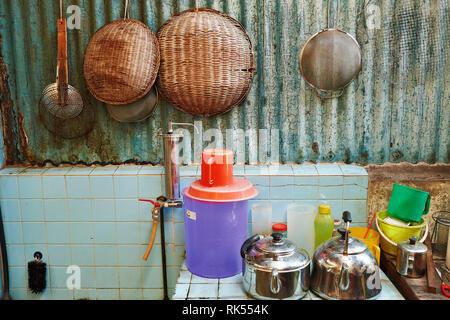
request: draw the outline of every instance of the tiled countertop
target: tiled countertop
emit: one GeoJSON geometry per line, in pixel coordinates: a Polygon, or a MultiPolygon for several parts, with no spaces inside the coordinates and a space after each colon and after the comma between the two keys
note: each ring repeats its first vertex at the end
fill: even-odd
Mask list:
{"type": "MultiPolygon", "coordinates": [[[[172,299],[175,300],[253,300],[255,299],[247,295],[243,287],[241,274],[229,278],[219,279],[210,279],[199,277],[188,271],[185,262],[183,262],[172,299]]],[[[387,277],[384,272],[380,270],[381,275],[382,291],[377,300],[404,300],[404,298],[387,277]]],[[[323,300],[310,291],[302,300],[323,300]]]]}

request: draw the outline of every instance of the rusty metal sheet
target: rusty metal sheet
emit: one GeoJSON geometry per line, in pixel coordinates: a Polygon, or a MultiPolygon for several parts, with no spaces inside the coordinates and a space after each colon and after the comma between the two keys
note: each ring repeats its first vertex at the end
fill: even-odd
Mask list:
{"type": "MultiPolygon", "coordinates": [[[[69,30],[69,82],[91,100],[97,116],[95,128],[88,136],[74,140],[63,140],[49,133],[39,121],[37,105],[43,88],[54,81],[56,64],[56,20],[59,13],[58,1],[24,0],[0,0],[0,31],[5,74],[1,76],[2,92],[2,129],[5,151],[3,156],[8,164],[79,163],[160,163],[163,156],[161,142],[157,137],[158,128],[165,127],[169,120],[201,123],[204,141],[208,138],[207,129],[218,128],[226,138],[226,129],[242,129],[246,135],[245,156],[239,155],[239,162],[249,163],[323,161],[337,161],[381,164],[387,162],[449,162],[450,85],[449,40],[450,29],[449,2],[445,0],[385,0],[340,0],[338,27],[352,34],[361,46],[363,66],[360,74],[346,89],[341,98],[321,101],[301,77],[298,66],[298,56],[303,45],[309,37],[327,25],[327,0],[199,0],[200,5],[225,12],[242,23],[249,34],[254,46],[257,72],[247,99],[239,107],[224,115],[207,119],[190,116],[161,101],[153,117],[142,123],[124,124],[114,121],[107,112],[105,105],[95,100],[86,90],[82,73],[84,51],[91,35],[104,24],[123,15],[124,0],[64,0],[64,6],[77,5],[81,14],[80,29],[69,30]],[[268,128],[276,134],[267,138],[268,128]]],[[[131,16],[144,22],[154,31],[174,13],[193,7],[195,0],[131,0],[131,16]]],[[[208,140],[193,146],[194,154],[208,145],[208,140]]],[[[336,1],[332,1],[331,15],[336,16],[336,1]]],[[[237,142],[238,131],[226,140],[237,142]]]]}

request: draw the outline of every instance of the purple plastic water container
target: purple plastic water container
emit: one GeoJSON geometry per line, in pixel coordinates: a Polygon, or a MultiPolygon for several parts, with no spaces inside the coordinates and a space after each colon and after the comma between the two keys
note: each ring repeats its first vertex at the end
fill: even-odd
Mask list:
{"type": "Polygon", "coordinates": [[[186,263],[188,270],[192,273],[199,276],[207,278],[224,278],[234,276],[242,271],[242,259],[240,255],[240,249],[247,237],[248,211],[248,201],[241,201],[226,203],[217,203],[192,199],[183,192],[184,197],[185,215],[184,219],[185,229],[186,263]]]}
{"type": "Polygon", "coordinates": [[[192,183],[190,187],[183,190],[185,238],[186,256],[186,264],[189,271],[197,276],[214,279],[231,277],[242,272],[242,258],[240,254],[240,248],[247,238],[248,212],[248,199],[252,198],[257,195],[257,191],[249,181],[242,179],[233,179],[233,154],[230,150],[214,149],[202,151],[202,179],[192,183]]]}

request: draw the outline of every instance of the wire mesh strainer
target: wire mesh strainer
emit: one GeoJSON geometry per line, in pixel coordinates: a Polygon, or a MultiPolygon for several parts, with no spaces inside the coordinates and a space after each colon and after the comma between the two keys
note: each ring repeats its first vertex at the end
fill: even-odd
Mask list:
{"type": "Polygon", "coordinates": [[[431,239],[432,246],[433,252],[437,253],[437,254],[445,256],[447,250],[448,242],[447,244],[448,238],[448,234],[450,230],[450,211],[442,210],[444,211],[437,211],[432,214],[432,217],[435,222],[431,239]]]}
{"type": "Polygon", "coordinates": [[[76,117],[82,112],[83,106],[83,99],[76,89],[68,84],[67,40],[67,28],[66,21],[62,16],[62,0],[60,0],[60,17],[57,22],[58,36],[58,48],[57,73],[56,82],[49,85],[43,90],[40,109],[44,112],[48,112],[60,119],[68,119],[76,117]]]}

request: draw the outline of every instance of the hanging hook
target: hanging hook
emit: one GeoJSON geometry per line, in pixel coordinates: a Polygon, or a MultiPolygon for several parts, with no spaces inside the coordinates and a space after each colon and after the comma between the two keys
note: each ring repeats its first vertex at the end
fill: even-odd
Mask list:
{"type": "Polygon", "coordinates": [[[196,13],[197,12],[198,12],[199,7],[198,4],[198,0],[195,0],[196,13]]]}

